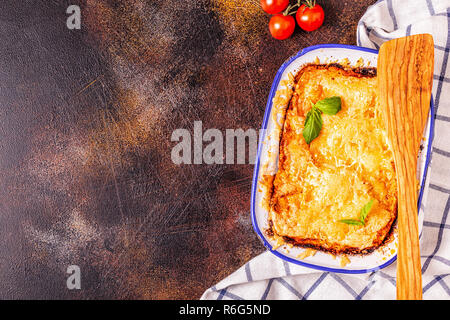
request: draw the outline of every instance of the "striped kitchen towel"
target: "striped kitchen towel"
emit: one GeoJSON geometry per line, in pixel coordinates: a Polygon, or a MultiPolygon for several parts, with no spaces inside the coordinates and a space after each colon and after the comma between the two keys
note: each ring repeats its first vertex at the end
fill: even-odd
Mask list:
{"type": "MultiPolygon", "coordinates": [[[[450,68],[449,60],[450,44],[450,0],[381,0],[370,6],[359,22],[357,30],[357,45],[377,49],[385,41],[411,34],[428,33],[433,34],[435,45],[435,61],[433,91],[435,110],[435,126],[431,165],[428,174],[428,187],[423,199],[424,220],[421,241],[421,255],[424,299],[450,299],[450,222],[448,218],[450,207],[450,68]]],[[[355,275],[321,272],[281,260],[269,252],[265,252],[250,261],[235,272],[205,292],[201,299],[366,299],[395,299],[396,293],[395,283],[396,263],[376,272],[355,275]]]]}

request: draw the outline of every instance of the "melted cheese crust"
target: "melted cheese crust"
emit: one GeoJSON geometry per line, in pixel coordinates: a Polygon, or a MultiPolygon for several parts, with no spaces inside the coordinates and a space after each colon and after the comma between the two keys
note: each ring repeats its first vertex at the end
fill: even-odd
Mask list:
{"type": "Polygon", "coordinates": [[[381,245],[389,233],[397,214],[397,198],[396,177],[392,152],[389,146],[377,98],[377,83],[374,68],[372,73],[359,69],[347,69],[338,65],[318,65],[310,64],[302,68],[297,75],[294,92],[287,110],[280,143],[279,168],[274,179],[272,196],[270,201],[269,220],[273,234],[297,245],[314,248],[335,253],[368,253],[381,245]],[[308,145],[302,135],[306,114],[317,101],[332,96],[341,96],[342,108],[335,116],[322,114],[323,126],[319,136],[308,145]],[[371,199],[375,201],[364,226],[349,225],[338,221],[342,219],[359,219],[360,211],[371,199]]]}

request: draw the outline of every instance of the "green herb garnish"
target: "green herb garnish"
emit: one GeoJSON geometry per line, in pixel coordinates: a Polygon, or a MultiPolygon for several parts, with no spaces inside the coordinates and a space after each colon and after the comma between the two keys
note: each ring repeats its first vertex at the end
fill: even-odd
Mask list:
{"type": "Polygon", "coordinates": [[[365,225],[365,220],[373,205],[374,201],[372,198],[361,210],[359,220],[355,219],[347,219],[339,220],[339,222],[340,222],[352,225],[365,225]]]}
{"type": "Polygon", "coordinates": [[[312,106],[311,110],[307,113],[304,125],[303,136],[308,145],[313,139],[317,138],[322,128],[323,122],[322,117],[322,113],[329,115],[334,115],[341,110],[341,98],[337,96],[333,96],[335,97],[326,98],[317,102],[316,104],[312,106]]]}
{"type": "Polygon", "coordinates": [[[321,111],[313,106],[313,108],[307,113],[304,126],[303,132],[303,136],[308,144],[314,139],[318,136],[321,130],[323,123],[321,115],[321,111]]]}

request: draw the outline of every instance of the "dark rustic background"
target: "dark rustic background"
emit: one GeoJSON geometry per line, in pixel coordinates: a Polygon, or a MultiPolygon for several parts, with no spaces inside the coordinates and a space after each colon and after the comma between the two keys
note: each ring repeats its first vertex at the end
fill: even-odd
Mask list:
{"type": "Polygon", "coordinates": [[[284,41],[273,40],[268,32],[268,16],[259,7],[259,1],[231,0],[208,0],[196,1],[162,0],[11,1],[1,0],[0,8],[0,298],[45,299],[197,299],[208,288],[264,250],[252,228],[248,210],[253,165],[174,165],[170,159],[172,131],[177,128],[192,129],[194,120],[203,120],[203,128],[259,128],[272,79],[282,62],[304,47],[321,43],[355,44],[356,24],[373,0],[353,1],[334,0],[320,1],[326,13],[326,23],[318,30],[308,34],[297,29],[293,37],[284,41]],[[69,30],[66,26],[68,4],[80,4],[82,13],[82,30],[69,30]],[[81,266],[82,290],[66,289],[66,268],[73,264],[81,266]]]}

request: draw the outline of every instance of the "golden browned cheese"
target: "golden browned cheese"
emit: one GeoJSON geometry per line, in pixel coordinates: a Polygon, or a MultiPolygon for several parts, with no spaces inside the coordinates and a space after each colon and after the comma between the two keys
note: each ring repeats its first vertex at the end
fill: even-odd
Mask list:
{"type": "Polygon", "coordinates": [[[310,247],[334,253],[368,253],[381,245],[389,233],[397,214],[397,196],[396,179],[393,156],[387,141],[387,136],[378,104],[375,69],[347,68],[337,65],[319,65],[311,64],[303,67],[297,75],[294,92],[287,110],[281,138],[278,171],[274,179],[269,214],[271,233],[299,246],[310,247]],[[323,126],[318,137],[308,145],[302,135],[306,114],[317,101],[331,96],[341,96],[342,108],[335,116],[322,114],[323,126]],[[361,210],[372,198],[375,202],[365,221],[364,226],[346,224],[338,221],[344,219],[359,219],[361,210]]]}

